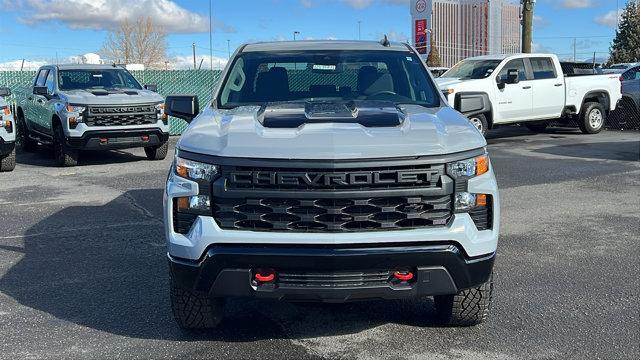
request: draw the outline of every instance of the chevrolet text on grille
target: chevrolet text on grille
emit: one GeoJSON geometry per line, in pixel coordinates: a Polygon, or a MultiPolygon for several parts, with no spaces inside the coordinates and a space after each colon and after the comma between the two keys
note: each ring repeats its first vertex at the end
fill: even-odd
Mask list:
{"type": "Polygon", "coordinates": [[[238,184],[269,185],[293,185],[326,186],[340,185],[344,186],[353,185],[394,184],[398,183],[403,184],[418,184],[431,183],[434,176],[440,175],[439,171],[435,169],[426,169],[424,170],[383,171],[351,172],[287,172],[265,171],[243,171],[231,172],[228,178],[231,183],[238,184]]]}
{"type": "Polygon", "coordinates": [[[152,107],[146,106],[142,107],[116,107],[110,108],[94,107],[90,108],[92,114],[93,113],[99,113],[103,114],[108,113],[119,113],[142,112],[150,112],[152,111],[152,107]]]}

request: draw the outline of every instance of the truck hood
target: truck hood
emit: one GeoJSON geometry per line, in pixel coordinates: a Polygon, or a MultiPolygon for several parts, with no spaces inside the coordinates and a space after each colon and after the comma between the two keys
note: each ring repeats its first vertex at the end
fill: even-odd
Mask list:
{"type": "Polygon", "coordinates": [[[359,123],[337,122],[328,122],[306,123],[293,128],[265,127],[262,122],[263,110],[259,106],[241,107],[230,110],[215,110],[209,107],[195,119],[183,134],[177,145],[179,149],[196,153],[226,157],[294,159],[360,159],[441,155],[475,149],[486,146],[486,140],[467,119],[450,107],[428,108],[415,105],[399,107],[398,112],[402,121],[396,126],[367,127],[359,123]]]}
{"type": "Polygon", "coordinates": [[[436,78],[435,80],[440,89],[459,88],[464,84],[465,87],[473,87],[477,84],[486,79],[476,79],[464,80],[457,78],[436,78]]]}
{"type": "Polygon", "coordinates": [[[119,105],[140,104],[158,102],[162,102],[163,100],[162,96],[157,93],[147,90],[130,90],[128,89],[123,91],[108,92],[97,90],[93,91],[85,90],[73,90],[60,92],[61,99],[73,104],[86,105],[119,105]]]}

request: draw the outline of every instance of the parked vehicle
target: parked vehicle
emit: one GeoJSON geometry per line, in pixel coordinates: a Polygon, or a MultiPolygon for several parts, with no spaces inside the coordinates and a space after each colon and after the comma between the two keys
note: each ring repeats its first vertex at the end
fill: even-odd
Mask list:
{"type": "Polygon", "coordinates": [[[9,88],[3,87],[5,88],[0,88],[0,172],[6,172],[14,170],[16,158],[15,147],[15,122],[10,107],[4,99],[4,97],[8,96],[12,93],[9,88]]]}
{"type": "Polygon", "coordinates": [[[41,67],[31,85],[17,91],[17,115],[18,141],[24,151],[33,151],[38,143],[52,146],[57,166],[76,166],[80,150],[100,150],[143,147],[148,158],[152,160],[164,159],[167,153],[169,132],[168,120],[163,111],[163,98],[155,92],[155,85],[141,86],[135,78],[125,69],[119,66],[101,65],[49,65],[41,67]]]}
{"type": "Polygon", "coordinates": [[[621,85],[622,98],[621,105],[624,109],[628,109],[629,116],[633,116],[638,122],[640,117],[640,65],[636,64],[635,66],[626,68],[614,68],[616,69],[609,68],[605,69],[605,73],[615,74],[619,74],[622,87],[621,85]]]}
{"type": "Polygon", "coordinates": [[[439,77],[447,71],[450,69],[446,67],[429,67],[429,69],[433,76],[435,78],[439,77]]]}
{"type": "Polygon", "coordinates": [[[600,132],[604,125],[609,112],[614,109],[621,98],[620,83],[616,75],[594,75],[564,76],[557,56],[549,54],[516,54],[514,55],[489,55],[465,59],[457,64],[449,71],[436,80],[450,103],[459,111],[469,117],[470,121],[484,134],[492,127],[499,124],[522,123],[533,131],[543,131],[551,120],[576,118],[582,133],[592,134],[600,132]]]}
{"type": "Polygon", "coordinates": [[[298,41],[244,45],[233,55],[212,100],[200,114],[196,96],[167,96],[165,112],[191,122],[177,144],[177,153],[165,187],[164,214],[171,278],[171,301],[175,319],[182,328],[206,328],[218,325],[226,297],[244,297],[333,302],[369,299],[396,299],[434,296],[436,309],[446,324],[473,325],[487,318],[492,297],[492,270],[498,240],[500,208],[497,186],[483,136],[460,114],[448,106],[417,52],[407,44],[349,41],[298,41]]]}

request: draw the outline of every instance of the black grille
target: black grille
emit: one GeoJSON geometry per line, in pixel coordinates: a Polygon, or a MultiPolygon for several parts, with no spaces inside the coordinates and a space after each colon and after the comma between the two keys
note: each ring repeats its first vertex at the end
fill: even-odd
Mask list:
{"type": "Polygon", "coordinates": [[[476,208],[470,211],[469,214],[471,217],[478,230],[487,230],[492,228],[492,199],[489,197],[487,200],[487,206],[476,208]]]}
{"type": "Polygon", "coordinates": [[[294,288],[331,288],[352,287],[383,286],[389,284],[392,279],[392,272],[387,270],[370,270],[372,271],[354,272],[322,273],[292,273],[282,272],[278,273],[277,284],[282,287],[294,288]]]}
{"type": "Polygon", "coordinates": [[[84,123],[88,126],[131,126],[138,125],[155,124],[158,120],[157,114],[154,105],[137,105],[133,106],[116,106],[112,107],[100,106],[89,107],[85,115],[84,123]]]}
{"type": "Polygon", "coordinates": [[[221,228],[226,229],[265,231],[328,232],[368,231],[403,229],[446,225],[452,215],[452,195],[443,196],[412,196],[382,197],[359,199],[306,199],[284,198],[214,198],[213,211],[214,218],[221,228]]]}

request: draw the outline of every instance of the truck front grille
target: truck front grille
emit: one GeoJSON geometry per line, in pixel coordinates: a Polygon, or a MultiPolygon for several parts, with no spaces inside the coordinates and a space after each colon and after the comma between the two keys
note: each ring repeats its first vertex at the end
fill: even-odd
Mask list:
{"type": "Polygon", "coordinates": [[[328,232],[336,232],[392,230],[446,225],[452,215],[452,195],[430,197],[424,196],[405,196],[350,199],[253,198],[214,198],[213,215],[219,226],[224,229],[263,231],[328,232]]]}
{"type": "Polygon", "coordinates": [[[386,270],[369,270],[371,271],[353,272],[317,273],[310,273],[302,272],[298,273],[286,272],[278,272],[277,284],[282,287],[295,288],[330,288],[353,287],[378,286],[383,286],[389,284],[392,278],[392,271],[386,270]]]}
{"type": "Polygon", "coordinates": [[[153,104],[147,105],[117,106],[90,106],[86,112],[84,122],[88,126],[130,126],[151,124],[155,124],[158,120],[156,110],[153,104]]]}

